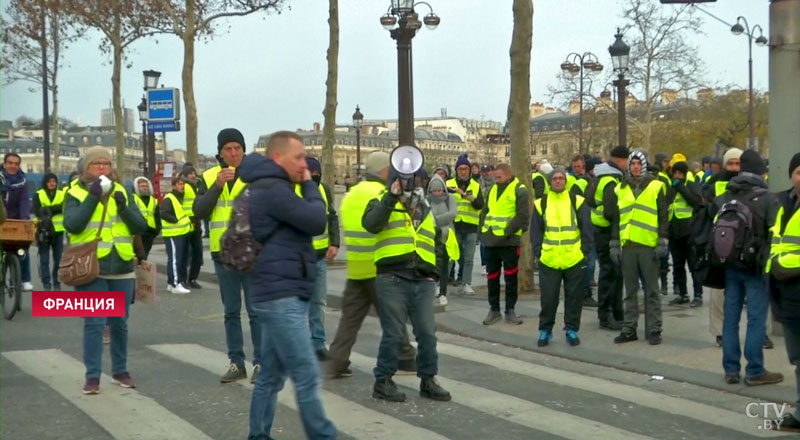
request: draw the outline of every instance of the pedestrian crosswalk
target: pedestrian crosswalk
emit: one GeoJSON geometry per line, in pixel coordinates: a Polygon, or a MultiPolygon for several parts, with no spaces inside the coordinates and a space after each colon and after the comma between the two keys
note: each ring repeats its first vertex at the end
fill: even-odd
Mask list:
{"type": "MultiPolygon", "coordinates": [[[[353,378],[326,383],[321,393],[327,415],[335,423],[343,438],[362,439],[410,439],[487,438],[476,429],[489,426],[498,438],[624,439],[683,438],[764,438],[783,437],[782,433],[757,429],[755,421],[738,412],[605,379],[584,375],[456,344],[439,342],[441,371],[437,377],[441,384],[452,393],[453,401],[446,403],[425,401],[416,395],[420,379],[413,376],[397,376],[393,379],[410,397],[405,404],[391,404],[369,398],[374,358],[360,352],[351,353],[351,366],[357,373],[353,378]],[[687,426],[688,432],[652,432],[630,422],[630,418],[623,415],[599,419],[571,409],[566,405],[551,405],[558,397],[543,398],[546,386],[561,391],[564,397],[576,393],[597,396],[610,402],[626,402],[629,413],[645,414],[651,412],[660,418],[673,418],[675,426],[687,426]],[[546,385],[525,389],[524,393],[494,385],[502,380],[515,381],[526,378],[546,385]],[[476,434],[469,437],[470,426],[475,426],[476,434]],[[460,413],[467,413],[469,420],[456,417],[460,413]],[[348,385],[358,387],[357,391],[347,390],[348,385]]],[[[82,362],[64,351],[56,349],[5,351],[1,355],[26,375],[33,377],[63,397],[75,410],[88,416],[114,439],[195,439],[232,438],[208,434],[177,413],[175,405],[157,400],[168,398],[144,387],[134,390],[104,385],[100,396],[85,396],[80,393],[84,370],[82,362]]],[[[145,345],[137,355],[152,358],[155,364],[167,363],[182,370],[197,370],[209,381],[214,381],[228,361],[226,353],[195,343],[145,345]]],[[[292,383],[288,382],[277,398],[280,405],[296,416],[296,405],[292,383]]],[[[233,389],[228,385],[218,385],[248,404],[253,385],[242,379],[233,389]]],[[[302,438],[302,432],[284,433],[276,438],[302,438]]],[[[233,422],[247,426],[247,414],[241,414],[233,422]]],[[[107,384],[109,378],[103,377],[100,383],[107,384]]]]}

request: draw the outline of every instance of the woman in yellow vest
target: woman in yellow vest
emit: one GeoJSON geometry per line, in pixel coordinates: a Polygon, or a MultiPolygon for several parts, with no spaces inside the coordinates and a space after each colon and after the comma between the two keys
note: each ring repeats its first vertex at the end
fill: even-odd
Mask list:
{"type": "Polygon", "coordinates": [[[150,180],[143,176],[134,178],[134,190],[133,199],[146,221],[147,227],[145,233],[136,236],[135,241],[137,256],[140,260],[146,260],[152,247],[153,242],[156,236],[160,233],[161,225],[157,199],[153,192],[153,187],[150,180]]]}
{"type": "Polygon", "coordinates": [[[60,290],[60,283],[58,277],[58,270],[63,250],[64,235],[63,216],[63,207],[65,191],[59,190],[57,176],[51,172],[44,175],[42,186],[33,197],[32,206],[32,211],[37,221],[37,229],[47,229],[49,234],[37,234],[37,243],[39,262],[39,272],[44,290],[60,290]],[[50,255],[52,251],[52,271],[50,267],[50,255]],[[39,241],[43,237],[47,237],[46,241],[39,241]]]}
{"type": "Polygon", "coordinates": [[[458,260],[455,255],[449,255],[445,245],[447,241],[455,239],[454,223],[457,213],[457,204],[453,195],[448,193],[445,181],[438,173],[434,173],[429,182],[427,199],[436,225],[436,238],[435,249],[437,268],[439,275],[439,283],[437,296],[439,304],[447,305],[447,291],[450,259],[458,260]]]}
{"type": "Polygon", "coordinates": [[[188,288],[193,289],[203,288],[197,281],[203,262],[202,228],[195,215],[194,216],[193,205],[196,198],[198,178],[197,173],[191,163],[185,163],[181,175],[185,181],[184,193],[182,205],[185,213],[187,214],[192,225],[192,232],[187,236],[184,262],[187,275],[185,281],[188,288]]]}
{"type": "Polygon", "coordinates": [[[83,336],[83,357],[86,368],[84,394],[98,394],[102,368],[103,342],[102,337],[104,325],[109,324],[111,340],[112,383],[127,388],[134,388],[135,384],[127,369],[127,352],[129,307],[134,295],[134,259],[133,236],[146,230],[145,220],[122,185],[114,181],[111,155],[106,147],[97,146],[87,149],[85,156],[85,166],[78,183],[68,190],[64,204],[64,226],[69,235],[71,244],[76,245],[93,241],[100,231],[97,253],[99,264],[99,276],[89,284],[75,287],[76,291],[125,291],[125,317],[84,317],[83,336]],[[100,176],[111,178],[110,182],[100,176]]]}
{"type": "Polygon", "coordinates": [[[182,207],[185,187],[184,177],[177,176],[172,179],[172,191],[162,198],[159,210],[162,223],[162,236],[164,237],[168,259],[167,264],[168,292],[176,294],[186,294],[191,291],[185,285],[186,281],[185,250],[188,237],[192,230],[192,226],[189,217],[182,207]]]}

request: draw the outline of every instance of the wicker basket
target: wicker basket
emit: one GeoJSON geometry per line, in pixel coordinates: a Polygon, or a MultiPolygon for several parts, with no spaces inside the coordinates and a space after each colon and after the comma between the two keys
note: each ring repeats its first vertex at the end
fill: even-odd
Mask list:
{"type": "Polygon", "coordinates": [[[7,219],[0,227],[0,243],[2,243],[3,248],[18,247],[26,248],[33,243],[35,235],[35,225],[33,221],[29,220],[25,220],[7,219]]]}

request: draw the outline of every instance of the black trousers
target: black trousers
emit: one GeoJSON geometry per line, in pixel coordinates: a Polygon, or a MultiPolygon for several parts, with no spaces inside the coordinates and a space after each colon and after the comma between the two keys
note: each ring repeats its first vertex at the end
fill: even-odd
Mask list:
{"type": "Polygon", "coordinates": [[[622,304],[623,282],[621,267],[615,266],[611,261],[609,249],[609,243],[611,239],[611,233],[610,228],[602,228],[594,226],[594,235],[599,265],[598,284],[598,318],[601,323],[607,323],[612,318],[617,321],[623,321],[624,317],[622,304]]]}
{"type": "Polygon", "coordinates": [[[540,293],[541,310],[539,316],[539,330],[545,330],[551,333],[555,322],[555,318],[559,303],[562,280],[565,288],[564,329],[578,331],[580,326],[580,320],[584,296],[586,269],[586,261],[584,260],[566,270],[553,269],[540,262],[539,267],[540,293]]]}
{"type": "Polygon", "coordinates": [[[449,260],[444,243],[436,243],[435,248],[436,262],[437,270],[439,274],[439,295],[447,295],[449,267],[449,260]]]}
{"type": "Polygon", "coordinates": [[[687,278],[685,269],[687,264],[692,278],[694,298],[702,298],[702,280],[700,280],[697,271],[697,257],[693,247],[690,244],[690,234],[682,238],[671,238],[669,242],[670,250],[673,261],[673,280],[675,293],[683,297],[688,296],[687,278]]]}
{"type": "Polygon", "coordinates": [[[197,280],[203,263],[202,232],[199,227],[200,225],[196,223],[195,229],[186,236],[186,248],[184,254],[184,260],[182,264],[184,268],[184,274],[188,269],[188,277],[184,281],[192,281],[197,280]]]}
{"type": "Polygon", "coordinates": [[[186,245],[186,239],[187,235],[181,235],[177,236],[164,238],[165,242],[168,260],[167,265],[167,270],[168,284],[173,286],[186,281],[185,276],[185,267],[180,264],[185,253],[186,245]]]}
{"type": "Polygon", "coordinates": [[[503,246],[499,247],[487,247],[486,249],[488,280],[488,298],[491,310],[500,311],[500,275],[501,269],[503,270],[506,288],[505,296],[506,300],[505,311],[514,310],[518,295],[517,287],[518,271],[518,263],[520,251],[520,246],[503,246]]]}
{"type": "Polygon", "coordinates": [[[154,239],[158,235],[155,231],[148,228],[148,230],[141,235],[142,243],[144,248],[145,256],[146,260],[149,255],[149,253],[152,247],[154,239]]]}

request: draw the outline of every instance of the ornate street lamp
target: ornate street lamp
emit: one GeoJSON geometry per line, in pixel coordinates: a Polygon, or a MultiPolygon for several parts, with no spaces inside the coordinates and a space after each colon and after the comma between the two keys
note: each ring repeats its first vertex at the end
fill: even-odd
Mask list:
{"type": "Polygon", "coordinates": [[[361,175],[361,169],[362,167],[361,162],[360,139],[360,135],[362,127],[364,117],[360,110],[358,104],[352,117],[354,126],[356,130],[356,139],[357,143],[356,148],[356,162],[357,160],[356,167],[357,168],[356,175],[356,182],[360,181],[361,175]]]}
{"type": "Polygon", "coordinates": [[[414,132],[413,86],[413,77],[411,51],[411,41],[424,23],[428,29],[433,30],[439,25],[440,19],[433,11],[432,7],[426,2],[415,2],[411,0],[393,0],[385,15],[380,17],[380,24],[391,33],[391,37],[397,41],[398,67],[398,139],[399,145],[415,145],[414,132]],[[430,11],[421,22],[415,8],[420,5],[426,5],[430,11]]]}
{"type": "Polygon", "coordinates": [[[751,29],[745,17],[739,16],[736,23],[731,28],[731,32],[735,35],[740,35],[745,32],[748,37],[748,60],[749,92],[748,123],[749,129],[748,148],[752,149],[755,148],[754,142],[755,138],[754,125],[753,81],[752,52],[752,46],[753,40],[759,46],[763,46],[767,44],[768,40],[763,34],[763,30],[760,25],[756,25],[751,29]],[[754,38],[754,33],[758,28],[758,37],[754,38]],[[740,23],[744,22],[744,26],[740,23]]]}
{"type": "Polygon", "coordinates": [[[161,73],[157,71],[151,70],[143,71],[144,81],[144,90],[152,89],[158,87],[158,83],[161,73]]]}
{"type": "Polygon", "coordinates": [[[596,73],[603,70],[603,66],[592,52],[586,52],[582,54],[574,53],[569,54],[564,62],[559,67],[566,73],[571,75],[580,74],[579,97],[579,152],[584,154],[583,145],[583,108],[584,86],[584,79],[586,75],[596,73]]]}
{"type": "Polygon", "coordinates": [[[613,85],[617,87],[618,97],[618,143],[622,146],[627,146],[626,100],[626,87],[630,83],[624,76],[629,68],[629,60],[630,48],[622,39],[621,31],[618,27],[615,37],[615,41],[609,48],[609,54],[611,55],[613,68],[614,72],[618,74],[618,78],[613,81],[613,85]]]}
{"type": "Polygon", "coordinates": [[[146,177],[148,175],[147,160],[147,145],[146,141],[147,137],[147,106],[146,99],[144,96],[137,108],[142,126],[142,140],[141,138],[143,157],[142,161],[143,163],[143,172],[146,177]]]}
{"type": "MultiPolygon", "coordinates": [[[[151,132],[148,132],[147,137],[147,145],[146,160],[147,164],[146,169],[147,171],[145,175],[152,180],[154,176],[156,168],[155,141],[155,133],[151,132]]],[[[157,88],[161,72],[153,70],[143,70],[144,88],[145,93],[150,89],[157,88]]],[[[145,122],[147,119],[147,115],[148,111],[146,102],[146,98],[143,97],[145,122]]]]}

